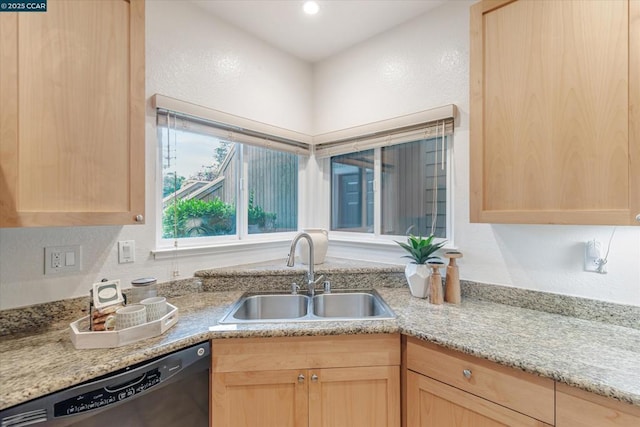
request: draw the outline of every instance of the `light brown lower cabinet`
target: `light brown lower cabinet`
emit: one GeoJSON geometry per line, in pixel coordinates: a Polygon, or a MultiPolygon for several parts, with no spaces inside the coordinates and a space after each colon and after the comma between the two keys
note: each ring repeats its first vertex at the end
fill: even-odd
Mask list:
{"type": "Polygon", "coordinates": [[[591,393],[558,383],[556,391],[556,408],[557,414],[556,427],[640,427],[640,407],[635,406],[591,393]]]}
{"type": "Polygon", "coordinates": [[[555,421],[555,389],[553,380],[540,377],[451,350],[407,336],[405,353],[406,361],[406,427],[491,427],[504,426],[513,427],[552,426],[555,421]]]}
{"type": "Polygon", "coordinates": [[[409,371],[407,375],[407,427],[465,427],[469,426],[478,427],[541,427],[550,425],[469,393],[422,375],[409,371]]]}
{"type": "Polygon", "coordinates": [[[395,334],[318,337],[299,337],[213,340],[212,399],[212,427],[304,427],[400,427],[400,336],[395,334]]]}
{"type": "MultiPolygon", "coordinates": [[[[396,334],[373,335],[230,339],[212,340],[212,377],[211,427],[399,427],[401,402],[400,381],[400,336],[396,334]]],[[[581,390],[537,376],[406,336],[403,340],[404,356],[403,427],[569,427],[640,427],[640,408],[581,390]]]]}

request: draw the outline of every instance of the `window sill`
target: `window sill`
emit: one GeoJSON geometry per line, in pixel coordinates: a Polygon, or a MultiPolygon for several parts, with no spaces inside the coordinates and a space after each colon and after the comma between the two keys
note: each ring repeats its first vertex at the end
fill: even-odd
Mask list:
{"type": "MultiPolygon", "coordinates": [[[[378,238],[368,235],[354,235],[354,233],[329,232],[329,251],[327,256],[338,257],[347,259],[380,262],[395,264],[406,264],[406,259],[402,258],[406,253],[394,240],[403,241],[405,236],[395,236],[395,238],[378,238]]],[[[295,235],[293,232],[268,239],[264,238],[249,240],[220,242],[208,245],[160,248],[150,251],[156,261],[207,255],[240,254],[245,255],[249,252],[258,250],[262,252],[271,250],[280,251],[284,248],[288,249],[295,235]]],[[[447,245],[442,251],[458,250],[452,245],[447,245]]]]}
{"type": "Polygon", "coordinates": [[[163,248],[150,251],[155,260],[163,260],[196,256],[225,254],[236,253],[245,253],[250,250],[261,249],[259,250],[279,249],[289,244],[293,237],[285,236],[280,237],[267,240],[261,239],[241,241],[232,241],[210,245],[194,246],[189,246],[174,248],[163,248]]]}

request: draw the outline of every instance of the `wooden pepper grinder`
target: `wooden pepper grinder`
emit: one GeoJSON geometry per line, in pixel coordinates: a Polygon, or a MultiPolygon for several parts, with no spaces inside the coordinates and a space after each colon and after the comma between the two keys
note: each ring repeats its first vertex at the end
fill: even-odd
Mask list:
{"type": "Polygon", "coordinates": [[[461,293],[459,277],[459,269],[455,259],[461,258],[463,256],[461,252],[455,251],[445,252],[444,257],[449,258],[449,262],[447,269],[445,283],[445,301],[454,304],[459,304],[461,301],[461,293]]]}
{"type": "Polygon", "coordinates": [[[431,304],[435,304],[440,305],[444,303],[443,299],[442,278],[439,269],[443,267],[445,263],[438,261],[433,261],[427,264],[432,270],[430,277],[430,286],[429,301],[431,304]]]}

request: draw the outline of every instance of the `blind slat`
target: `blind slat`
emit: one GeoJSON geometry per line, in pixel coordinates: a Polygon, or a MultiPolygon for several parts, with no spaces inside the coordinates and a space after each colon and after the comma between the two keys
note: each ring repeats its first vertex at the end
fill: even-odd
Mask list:
{"type": "Polygon", "coordinates": [[[424,139],[428,139],[445,135],[453,135],[454,123],[453,117],[447,119],[413,126],[409,129],[398,129],[380,133],[373,135],[366,135],[346,140],[319,144],[315,145],[314,151],[317,158],[323,158],[382,147],[400,144],[424,139]]]}
{"type": "Polygon", "coordinates": [[[295,132],[218,111],[157,94],[153,98],[154,105],[157,110],[157,126],[167,127],[168,115],[171,115],[171,128],[217,137],[230,142],[236,142],[302,155],[309,155],[311,151],[311,137],[295,132]]]}
{"type": "Polygon", "coordinates": [[[242,129],[235,129],[218,124],[195,118],[187,117],[178,113],[159,110],[157,116],[157,122],[158,126],[167,127],[168,114],[171,114],[171,128],[174,129],[216,137],[224,141],[241,143],[301,155],[310,155],[310,147],[306,144],[293,141],[288,141],[269,135],[250,134],[242,129]]]}

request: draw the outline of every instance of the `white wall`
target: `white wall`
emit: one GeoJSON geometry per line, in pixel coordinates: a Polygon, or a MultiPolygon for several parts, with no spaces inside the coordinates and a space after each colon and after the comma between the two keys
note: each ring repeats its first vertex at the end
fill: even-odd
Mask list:
{"type": "MultiPolygon", "coordinates": [[[[583,243],[595,237],[607,246],[613,227],[575,226],[469,224],[469,5],[475,1],[449,1],[449,2],[425,15],[316,65],[314,72],[315,113],[314,132],[322,133],[452,103],[457,104],[460,115],[454,134],[454,243],[465,255],[459,262],[461,278],[470,280],[593,298],[640,306],[640,227],[618,227],[612,241],[606,275],[583,272],[583,243]]],[[[329,255],[346,256],[353,248],[333,245],[329,255]]],[[[360,251],[361,257],[389,262],[391,257],[382,257],[360,251]]]]}
{"type": "MultiPolygon", "coordinates": [[[[310,65],[286,55],[185,3],[162,1],[147,1],[147,96],[160,93],[304,133],[321,133],[451,103],[458,105],[460,116],[455,133],[454,189],[455,193],[455,243],[466,256],[460,262],[461,276],[466,279],[588,297],[640,306],[640,228],[618,227],[611,246],[607,276],[582,272],[582,243],[595,237],[607,243],[612,227],[478,225],[469,223],[468,207],[468,8],[470,1],[451,1],[430,13],[317,65],[313,70],[310,65]]],[[[147,222],[145,226],[0,229],[0,309],[86,295],[91,284],[103,278],[120,279],[126,284],[136,277],[155,276],[161,281],[168,280],[175,266],[173,260],[155,261],[150,254],[155,245],[156,162],[157,154],[154,111],[148,108],[146,129],[146,210],[147,222]],[[82,244],[84,266],[82,273],[51,277],[43,275],[44,246],[82,244]],[[117,263],[117,240],[136,240],[136,263],[121,265],[117,263]]],[[[236,252],[177,259],[183,277],[189,277],[194,270],[242,263],[249,259],[245,253],[236,252]]],[[[284,243],[272,250],[252,252],[251,261],[285,257],[289,244],[284,243]]],[[[333,246],[329,254],[358,258],[367,253],[333,246]]],[[[400,253],[394,250],[390,255],[370,254],[366,258],[395,263],[401,262],[400,253]]]]}
{"type": "MultiPolygon", "coordinates": [[[[146,97],[159,93],[307,134],[311,132],[312,72],[309,64],[284,53],[210,15],[187,2],[146,1],[146,97]]],[[[155,261],[149,252],[155,248],[156,200],[156,160],[158,155],[154,111],[148,106],[146,129],[146,224],[142,226],[41,228],[0,229],[0,310],[88,294],[91,284],[103,278],[120,279],[126,287],[133,278],[153,276],[162,281],[168,281],[175,266],[173,260],[155,261]],[[79,273],[44,277],[44,246],[82,245],[83,271],[79,273]],[[117,240],[136,240],[136,262],[132,264],[117,264],[117,240]]],[[[195,270],[241,263],[249,259],[245,254],[231,251],[213,256],[197,256],[177,259],[182,278],[191,276],[195,270]]],[[[277,251],[254,251],[251,260],[264,260],[279,257],[286,258],[288,243],[283,242],[277,251]]]]}

